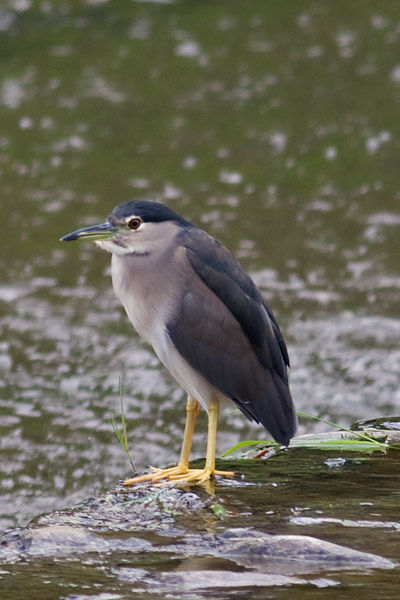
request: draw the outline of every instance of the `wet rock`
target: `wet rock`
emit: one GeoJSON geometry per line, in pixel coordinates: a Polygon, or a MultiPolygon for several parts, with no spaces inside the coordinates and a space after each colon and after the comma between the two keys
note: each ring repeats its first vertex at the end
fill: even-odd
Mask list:
{"type": "Polygon", "coordinates": [[[309,536],[297,535],[274,535],[242,528],[226,529],[217,539],[216,553],[225,558],[230,558],[240,565],[256,568],[264,568],[267,560],[269,565],[268,572],[293,573],[308,573],[317,571],[344,569],[395,568],[396,563],[376,555],[359,551],[309,536]]]}
{"type": "Polygon", "coordinates": [[[156,488],[148,484],[144,484],[128,489],[120,487],[101,496],[91,498],[71,508],[41,516],[33,521],[33,525],[80,525],[99,532],[117,531],[130,532],[150,531],[156,530],[167,535],[177,535],[180,530],[176,523],[176,516],[200,511],[208,505],[210,501],[208,497],[202,499],[199,495],[172,487],[156,488]]]}
{"type": "MultiPolygon", "coordinates": [[[[18,529],[6,532],[0,537],[0,560],[7,563],[43,557],[56,558],[94,553],[101,554],[107,554],[128,546],[127,541],[116,539],[108,539],[87,529],[78,526],[56,525],[44,527],[18,529]]],[[[130,549],[136,552],[142,552],[150,549],[151,543],[137,537],[129,545],[130,549]]]]}
{"type": "Polygon", "coordinates": [[[244,528],[227,529],[221,534],[192,534],[188,531],[185,535],[175,533],[174,539],[178,543],[169,544],[155,539],[153,543],[137,534],[115,530],[112,535],[93,531],[86,527],[62,524],[50,524],[27,527],[7,532],[0,537],[0,560],[4,562],[16,562],[22,560],[31,560],[39,557],[60,558],[68,558],[91,554],[108,555],[115,553],[127,552],[132,556],[149,552],[163,552],[178,558],[185,558],[189,556],[210,557],[232,561],[238,565],[273,574],[290,575],[328,570],[387,568],[393,568],[397,565],[389,560],[373,554],[362,552],[307,536],[295,535],[272,535],[262,532],[244,528]]]}
{"type": "MultiPolygon", "coordinates": [[[[266,573],[253,573],[249,572],[235,573],[229,573],[227,577],[226,571],[210,570],[202,571],[190,571],[175,573],[163,573],[157,582],[149,580],[146,584],[151,588],[159,588],[161,583],[164,592],[173,593],[178,590],[186,594],[196,591],[205,590],[237,589],[254,587],[275,587],[304,584],[310,584],[309,580],[302,579],[290,576],[266,573]]],[[[339,583],[331,581],[334,586],[339,583]]]]}

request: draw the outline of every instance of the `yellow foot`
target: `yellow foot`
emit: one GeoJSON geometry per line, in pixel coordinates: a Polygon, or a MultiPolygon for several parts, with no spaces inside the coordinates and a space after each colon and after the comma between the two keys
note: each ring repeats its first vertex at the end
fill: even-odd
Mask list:
{"type": "Polygon", "coordinates": [[[218,475],[230,477],[234,477],[234,472],[227,471],[213,470],[207,468],[199,469],[189,469],[178,464],[176,467],[161,469],[153,467],[150,467],[153,473],[125,480],[123,483],[126,487],[136,483],[145,481],[149,481],[156,484],[164,480],[172,482],[188,482],[203,483],[209,480],[212,475],[218,475]]]}
{"type": "Polygon", "coordinates": [[[177,482],[193,482],[201,484],[209,480],[214,475],[218,475],[232,477],[234,476],[234,472],[214,470],[205,468],[201,469],[189,469],[182,473],[174,475],[167,475],[168,481],[177,482]]]}

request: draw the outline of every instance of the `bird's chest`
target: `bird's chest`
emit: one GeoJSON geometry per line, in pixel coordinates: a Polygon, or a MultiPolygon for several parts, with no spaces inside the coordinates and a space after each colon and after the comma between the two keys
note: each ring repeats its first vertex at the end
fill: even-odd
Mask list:
{"type": "Polygon", "coordinates": [[[124,307],[129,319],[136,330],[143,339],[152,345],[158,355],[166,353],[169,341],[166,332],[166,324],[172,316],[174,309],[174,301],[179,285],[179,280],[166,268],[159,268],[158,264],[147,257],[122,257],[113,255],[111,272],[113,285],[116,296],[124,307]]]}

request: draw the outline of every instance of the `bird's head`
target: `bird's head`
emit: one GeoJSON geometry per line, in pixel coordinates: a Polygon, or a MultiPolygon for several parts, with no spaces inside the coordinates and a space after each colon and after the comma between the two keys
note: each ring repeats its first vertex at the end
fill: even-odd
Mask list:
{"type": "Polygon", "coordinates": [[[160,245],[161,241],[176,234],[180,228],[191,226],[189,222],[185,220],[168,207],[158,202],[142,201],[131,201],[116,206],[105,222],[77,230],[62,237],[60,241],[72,241],[80,239],[86,239],[94,242],[101,248],[114,254],[122,255],[129,254],[145,255],[150,253],[152,249],[160,245]]]}

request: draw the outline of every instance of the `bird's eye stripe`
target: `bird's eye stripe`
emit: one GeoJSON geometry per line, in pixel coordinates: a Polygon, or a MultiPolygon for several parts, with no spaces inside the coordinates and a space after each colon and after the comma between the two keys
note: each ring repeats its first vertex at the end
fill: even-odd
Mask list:
{"type": "Polygon", "coordinates": [[[139,228],[141,224],[141,220],[138,218],[131,218],[128,222],[128,227],[133,230],[135,230],[139,228]]]}

